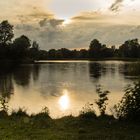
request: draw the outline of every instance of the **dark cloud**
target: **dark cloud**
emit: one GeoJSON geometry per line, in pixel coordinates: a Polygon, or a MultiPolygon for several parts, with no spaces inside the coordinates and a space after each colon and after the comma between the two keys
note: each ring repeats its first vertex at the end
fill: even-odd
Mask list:
{"type": "Polygon", "coordinates": [[[39,21],[39,23],[40,27],[49,26],[51,26],[55,28],[55,27],[59,27],[58,26],[63,24],[64,20],[62,19],[53,19],[55,18],[50,19],[44,18],[44,19],[39,21]]]}
{"type": "MultiPolygon", "coordinates": [[[[119,8],[124,5],[122,4],[124,0],[115,0],[115,2],[108,8],[112,11],[116,11],[115,12],[121,9],[119,8]]],[[[132,0],[130,1],[134,1],[136,0],[132,0]]]]}
{"type": "Polygon", "coordinates": [[[119,9],[122,5],[122,2],[125,0],[115,0],[115,2],[111,5],[109,9],[112,11],[118,11],[119,9]]]}
{"type": "Polygon", "coordinates": [[[40,28],[41,27],[42,27],[46,26],[47,22],[47,18],[43,18],[45,19],[39,21],[40,28]]]}
{"type": "Polygon", "coordinates": [[[50,19],[50,21],[49,21],[52,26],[55,27],[61,25],[63,25],[61,24],[65,21],[61,19],[50,19]]]}

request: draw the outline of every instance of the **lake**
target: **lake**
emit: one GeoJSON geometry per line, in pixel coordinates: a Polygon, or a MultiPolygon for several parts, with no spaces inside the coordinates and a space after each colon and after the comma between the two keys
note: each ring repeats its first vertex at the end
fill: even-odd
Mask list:
{"type": "Polygon", "coordinates": [[[25,108],[29,114],[36,113],[40,112],[43,107],[48,107],[50,111],[50,115],[54,118],[62,117],[62,116],[71,114],[74,115],[78,115],[79,111],[88,103],[93,103],[97,114],[99,113],[97,107],[94,103],[97,98],[96,87],[99,84],[103,86],[103,90],[108,90],[110,91],[108,104],[107,111],[109,114],[111,108],[121,99],[124,93],[124,89],[127,85],[132,83],[138,80],[140,73],[140,64],[136,62],[111,61],[50,61],[41,61],[36,64],[26,65],[22,65],[18,68],[10,69],[7,71],[0,71],[0,95],[7,98],[8,101],[9,111],[16,110],[20,107],[21,108],[25,108]]]}

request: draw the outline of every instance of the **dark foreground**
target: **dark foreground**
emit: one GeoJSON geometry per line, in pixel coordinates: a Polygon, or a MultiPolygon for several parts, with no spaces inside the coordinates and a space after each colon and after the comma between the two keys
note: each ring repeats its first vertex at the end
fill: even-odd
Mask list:
{"type": "Polygon", "coordinates": [[[30,117],[26,116],[15,116],[13,117],[1,117],[0,120],[0,139],[3,140],[140,140],[140,125],[136,123],[124,122],[119,121],[115,119],[106,117],[107,118],[88,118],[74,117],[70,116],[68,117],[64,117],[60,119],[56,119],[54,120],[46,116],[34,116],[30,117]]]}

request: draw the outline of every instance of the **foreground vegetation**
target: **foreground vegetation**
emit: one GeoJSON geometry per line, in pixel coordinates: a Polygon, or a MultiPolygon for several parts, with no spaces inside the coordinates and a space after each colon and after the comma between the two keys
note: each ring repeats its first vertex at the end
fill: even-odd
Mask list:
{"type": "Polygon", "coordinates": [[[140,129],[140,125],[138,124],[118,121],[111,117],[101,118],[88,118],[74,117],[70,116],[59,119],[52,120],[52,119],[41,115],[32,117],[26,116],[19,116],[0,118],[0,139],[3,140],[123,140],[138,140],[140,139],[140,135],[139,131],[140,129]]]}
{"type": "Polygon", "coordinates": [[[106,90],[102,90],[102,88],[99,84],[96,88],[96,91],[98,95],[98,99],[95,102],[97,105],[100,112],[99,116],[96,115],[93,104],[86,104],[82,109],[77,117],[72,116],[68,116],[58,119],[52,119],[49,115],[49,110],[46,106],[39,114],[27,115],[26,110],[20,109],[17,111],[13,111],[9,116],[7,112],[9,108],[7,104],[8,103],[6,99],[1,97],[0,100],[0,139],[5,140],[63,140],[119,140],[140,140],[140,134],[139,132],[140,128],[140,81],[129,86],[125,89],[125,93],[123,98],[118,104],[114,106],[112,113],[110,116],[105,113],[108,99],[108,95],[110,92],[106,90]]]}

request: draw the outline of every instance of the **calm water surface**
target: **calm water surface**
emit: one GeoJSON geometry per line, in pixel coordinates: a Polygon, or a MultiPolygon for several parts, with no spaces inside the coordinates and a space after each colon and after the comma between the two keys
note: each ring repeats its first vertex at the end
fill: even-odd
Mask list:
{"type": "MultiPolygon", "coordinates": [[[[10,110],[14,109],[18,109],[19,107],[27,109],[28,114],[40,112],[43,107],[47,106],[50,111],[50,115],[55,118],[70,114],[77,115],[83,106],[87,103],[94,103],[95,99],[97,99],[97,95],[95,91],[96,87],[98,84],[102,85],[105,90],[107,89],[111,92],[109,95],[109,104],[107,109],[109,113],[114,104],[118,102],[124,94],[123,90],[126,85],[130,84],[137,80],[140,74],[140,64],[134,62],[112,61],[100,61],[96,62],[82,61],[48,61],[40,63],[33,65],[23,65],[9,72],[0,72],[0,95],[4,97],[8,98],[8,103],[10,110]]],[[[94,105],[96,112],[98,112],[96,105],[94,105]]]]}

